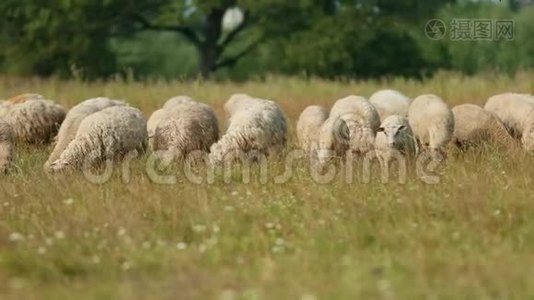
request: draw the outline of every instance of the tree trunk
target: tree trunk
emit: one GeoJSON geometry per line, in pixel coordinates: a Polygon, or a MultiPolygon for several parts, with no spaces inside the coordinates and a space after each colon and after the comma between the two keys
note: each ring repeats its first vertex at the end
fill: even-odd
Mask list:
{"type": "Polygon", "coordinates": [[[218,43],[222,33],[222,21],[226,8],[214,8],[209,13],[206,18],[203,30],[203,34],[204,38],[198,48],[199,56],[199,74],[204,78],[209,78],[212,72],[216,71],[217,65],[222,52],[218,43]]]}

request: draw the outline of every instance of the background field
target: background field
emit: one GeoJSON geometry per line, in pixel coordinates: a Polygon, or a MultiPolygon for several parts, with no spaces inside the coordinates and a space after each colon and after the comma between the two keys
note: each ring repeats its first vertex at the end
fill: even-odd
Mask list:
{"type": "MultiPolygon", "coordinates": [[[[181,178],[176,185],[152,184],[143,171],[143,160],[136,161],[131,181],[123,184],[119,174],[103,185],[92,184],[79,175],[49,177],[41,171],[49,149],[19,146],[16,160],[21,171],[0,180],[0,298],[5,299],[211,299],[534,299],[534,159],[530,156],[510,157],[491,149],[451,155],[438,185],[427,185],[413,176],[403,185],[397,183],[381,184],[376,177],[369,185],[358,181],[350,185],[337,180],[327,185],[316,184],[308,175],[304,165],[297,166],[295,178],[284,184],[239,183],[238,179],[230,184],[195,185],[181,178]]],[[[0,96],[5,98],[25,92],[40,93],[69,107],[84,99],[101,95],[123,99],[140,108],[147,116],[171,96],[185,94],[210,104],[216,109],[224,129],[225,121],[221,106],[231,93],[242,92],[279,101],[291,123],[290,147],[295,147],[294,126],[299,113],[309,104],[331,105],[334,100],[349,94],[368,96],[380,88],[397,88],[412,97],[430,92],[440,95],[452,105],[463,103],[483,104],[489,96],[506,91],[534,93],[534,73],[522,73],[513,78],[491,74],[468,77],[445,72],[425,81],[395,79],[380,81],[347,82],[307,81],[277,77],[242,84],[201,82],[173,83],[164,82],[140,83],[119,81],[88,83],[72,81],[0,78],[0,96]]]]}

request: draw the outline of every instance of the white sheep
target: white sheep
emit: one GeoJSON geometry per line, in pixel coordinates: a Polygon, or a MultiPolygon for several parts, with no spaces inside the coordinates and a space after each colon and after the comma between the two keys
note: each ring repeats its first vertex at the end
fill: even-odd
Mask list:
{"type": "Polygon", "coordinates": [[[90,167],[98,167],[109,160],[115,163],[120,162],[127,154],[134,153],[140,154],[145,151],[147,137],[146,126],[146,122],[141,112],[137,109],[127,106],[111,106],[95,113],[91,114],[82,120],[79,126],[75,137],[68,145],[61,154],[59,158],[50,164],[50,171],[56,171],[69,170],[90,167]]]}
{"type": "Polygon", "coordinates": [[[171,98],[167,101],[165,103],[162,108],[165,109],[171,108],[175,106],[190,103],[196,103],[196,101],[192,98],[188,96],[177,96],[172,98],[171,98]]]}
{"type": "Polygon", "coordinates": [[[11,168],[13,161],[13,133],[10,125],[6,122],[0,120],[0,172],[5,173],[11,168]]]}
{"type": "Polygon", "coordinates": [[[219,136],[218,121],[216,116],[211,107],[205,104],[194,101],[176,105],[170,108],[164,109],[165,115],[157,125],[153,135],[151,145],[153,151],[164,151],[172,154],[175,159],[183,159],[188,154],[194,151],[200,151],[209,152],[211,145],[217,142],[219,136]]]}
{"type": "Polygon", "coordinates": [[[350,131],[344,119],[335,117],[330,117],[322,123],[319,129],[315,134],[317,135],[314,147],[317,153],[313,153],[312,159],[314,159],[316,154],[319,166],[324,167],[336,157],[341,158],[345,157],[346,152],[349,150],[350,144],[350,131]]]}
{"type": "Polygon", "coordinates": [[[365,154],[373,149],[376,131],[380,125],[380,118],[375,108],[365,98],[358,96],[349,96],[336,101],[330,112],[330,118],[342,118],[346,122],[350,132],[350,150],[356,153],[365,154]]]}
{"type": "Polygon", "coordinates": [[[383,121],[389,116],[394,115],[398,115],[406,117],[408,116],[408,112],[411,101],[407,96],[398,91],[394,90],[387,89],[385,90],[381,90],[376,92],[369,98],[369,102],[375,107],[380,117],[381,121],[383,121]]]}
{"type": "MultiPolygon", "coordinates": [[[[418,151],[417,142],[408,120],[406,117],[398,115],[392,115],[385,118],[378,130],[375,141],[375,152],[381,165],[382,171],[388,173],[389,163],[395,158],[411,159],[416,157],[418,151]]],[[[403,163],[400,160],[399,163],[403,163]]]]}
{"type": "Polygon", "coordinates": [[[243,97],[237,101],[234,96],[225,104],[225,108],[230,114],[229,127],[220,140],[211,147],[209,159],[212,164],[219,165],[225,162],[232,162],[250,153],[251,151],[267,157],[281,153],[284,149],[287,141],[287,121],[280,107],[273,101],[254,98],[243,97]]]}
{"type": "Polygon", "coordinates": [[[227,114],[231,116],[235,113],[244,109],[248,109],[250,107],[254,107],[255,105],[259,105],[263,104],[265,100],[253,97],[249,95],[245,94],[233,94],[227,101],[224,105],[224,109],[227,114]]]}
{"type": "Polygon", "coordinates": [[[497,115],[501,120],[507,129],[514,138],[520,139],[523,147],[526,151],[530,151],[534,150],[534,100],[533,96],[526,94],[506,93],[493,96],[489,98],[484,108],[489,111],[497,115]]]}
{"type": "Polygon", "coordinates": [[[62,123],[58,133],[55,139],[55,145],[53,150],[44,166],[47,170],[51,163],[57,160],[69,144],[76,136],[79,126],[86,117],[101,110],[114,106],[126,106],[127,104],[122,101],[109,99],[109,98],[100,97],[86,100],[73,107],[67,114],[63,123],[62,123]]]}
{"type": "Polygon", "coordinates": [[[311,155],[314,150],[319,130],[329,115],[328,111],[323,107],[315,105],[312,105],[305,108],[300,115],[297,123],[296,132],[298,141],[300,147],[306,154],[311,155]]]}
{"type": "Polygon", "coordinates": [[[449,107],[440,97],[430,94],[422,95],[413,100],[408,113],[409,123],[421,147],[421,151],[430,154],[431,157],[438,160],[445,156],[445,148],[452,138],[454,130],[454,115],[449,107]]]}
{"type": "Polygon", "coordinates": [[[14,140],[31,144],[46,144],[50,142],[57,132],[66,115],[65,109],[52,101],[44,99],[44,97],[36,94],[24,94],[6,101],[2,103],[2,109],[0,109],[0,117],[12,127],[14,140]]]}
{"type": "Polygon", "coordinates": [[[465,148],[471,146],[476,146],[486,142],[504,149],[510,153],[517,153],[520,148],[517,142],[509,133],[499,118],[495,114],[488,111],[477,105],[471,104],[463,104],[453,107],[452,111],[454,115],[455,127],[453,137],[453,144],[461,148],[465,148]]]}

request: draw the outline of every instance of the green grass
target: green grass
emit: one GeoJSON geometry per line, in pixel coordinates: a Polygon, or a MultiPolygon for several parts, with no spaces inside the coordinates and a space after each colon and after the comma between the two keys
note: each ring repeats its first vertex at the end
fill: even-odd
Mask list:
{"type": "MultiPolygon", "coordinates": [[[[411,174],[406,184],[380,183],[377,176],[367,185],[358,176],[353,184],[347,184],[339,177],[329,184],[318,184],[311,179],[304,163],[296,164],[293,177],[288,182],[260,184],[255,176],[250,184],[241,184],[237,179],[226,185],[219,179],[213,184],[192,184],[181,175],[175,185],[153,184],[144,172],[145,158],[134,162],[131,182],[124,183],[117,171],[108,183],[100,185],[90,183],[81,174],[49,176],[41,171],[50,149],[18,146],[16,161],[21,170],[10,176],[0,178],[0,299],[343,299],[534,299],[534,157],[510,157],[491,149],[462,153],[451,153],[438,185],[427,185],[411,174]],[[15,241],[18,233],[24,240],[15,241]]],[[[242,84],[224,83],[132,83],[122,82],[88,83],[30,79],[0,79],[0,96],[7,97],[24,92],[41,93],[69,107],[84,99],[101,95],[126,99],[148,115],[172,95],[187,94],[213,105],[225,127],[222,103],[234,92],[244,92],[277,100],[283,107],[291,123],[290,147],[295,145],[294,126],[300,111],[309,103],[329,105],[336,99],[348,94],[369,95],[380,87],[396,88],[413,97],[429,91],[440,95],[452,105],[467,102],[482,104],[490,95],[507,91],[534,92],[534,73],[525,73],[513,78],[490,75],[471,78],[445,73],[424,82],[395,79],[378,82],[329,82],[278,78],[242,84]]],[[[280,174],[284,167],[273,162],[270,174],[280,174]]]]}

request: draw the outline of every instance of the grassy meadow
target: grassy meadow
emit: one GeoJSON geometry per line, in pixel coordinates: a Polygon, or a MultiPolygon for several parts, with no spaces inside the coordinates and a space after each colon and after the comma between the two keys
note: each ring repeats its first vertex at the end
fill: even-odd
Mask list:
{"type": "MultiPolygon", "coordinates": [[[[451,154],[437,185],[426,184],[412,174],[405,184],[380,182],[376,175],[369,184],[356,179],[350,185],[340,178],[326,184],[317,183],[309,175],[305,164],[296,164],[291,179],[281,184],[270,179],[263,184],[253,177],[250,183],[241,183],[238,175],[228,184],[218,179],[212,184],[195,184],[179,176],[175,185],[154,184],[143,171],[146,157],[133,162],[130,180],[126,183],[117,171],[107,183],[93,184],[80,174],[50,176],[41,171],[50,149],[20,145],[16,149],[17,172],[0,178],[0,299],[405,299],[534,299],[534,157],[527,155],[511,157],[490,148],[451,154]]],[[[368,96],[380,88],[398,89],[411,97],[430,92],[441,95],[451,106],[462,103],[483,104],[490,95],[510,91],[534,93],[534,73],[522,73],[513,78],[491,74],[475,77],[442,73],[425,81],[394,79],[379,81],[345,82],[309,81],[275,77],[262,82],[233,83],[193,82],[162,82],[142,83],[118,81],[88,83],[75,81],[0,78],[0,99],[26,92],[40,93],[68,107],[88,98],[102,96],[124,99],[142,110],[147,117],[170,97],[183,93],[214,106],[224,130],[225,120],[222,105],[232,93],[242,92],[279,101],[290,122],[290,149],[295,147],[295,123],[301,111],[309,104],[331,105],[336,99],[349,94],[368,96]]],[[[275,163],[269,168],[276,174],[283,172],[283,166],[275,163]]]]}

